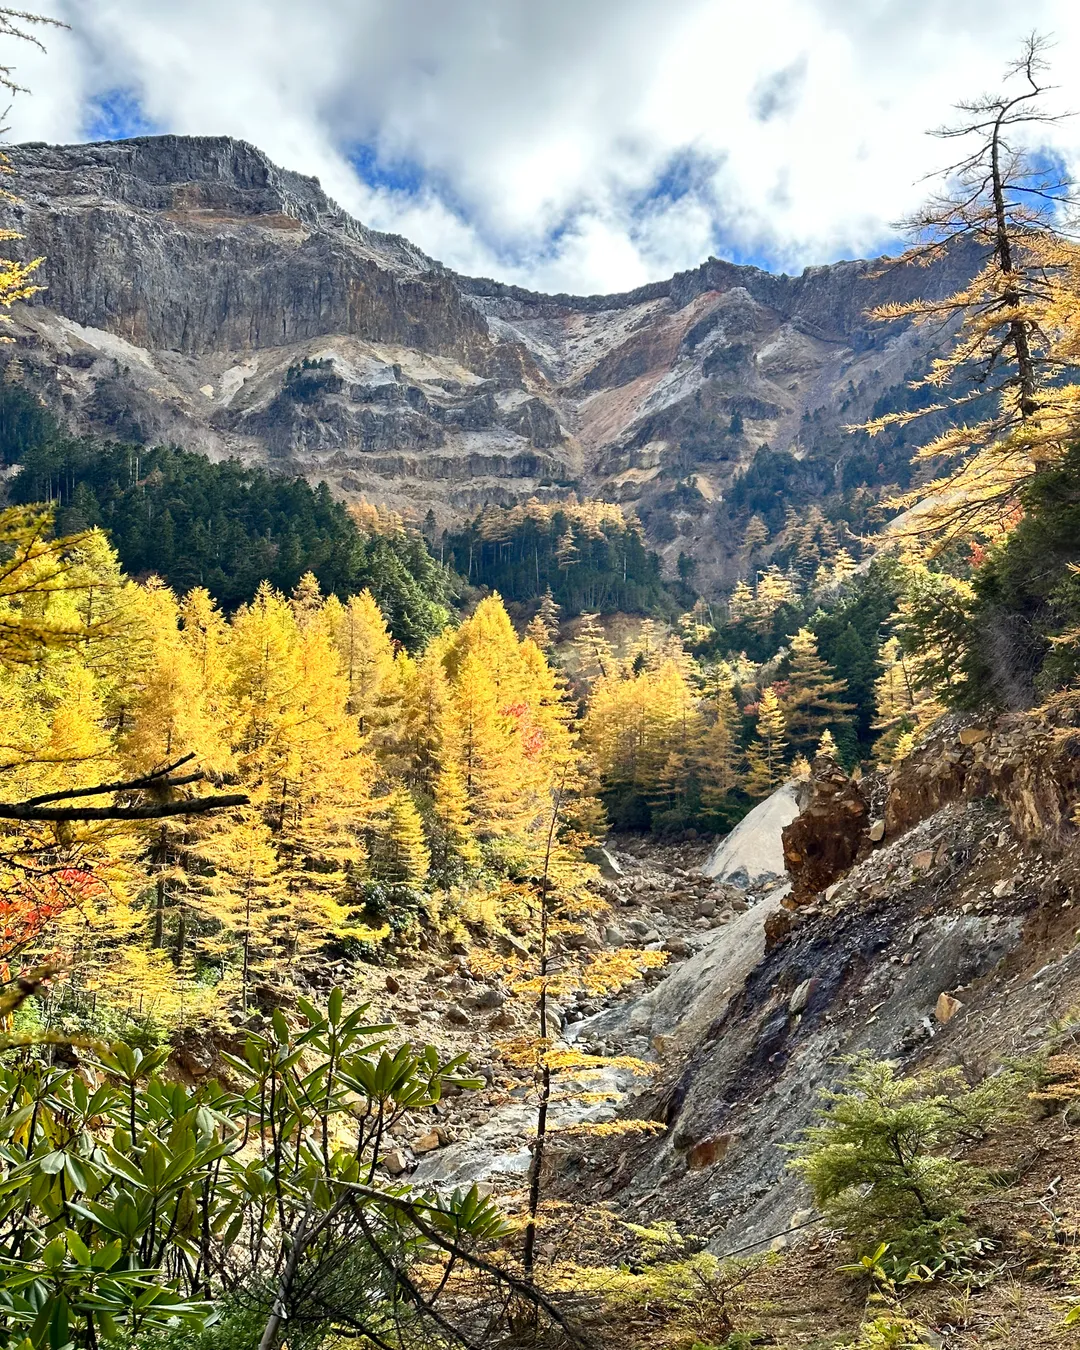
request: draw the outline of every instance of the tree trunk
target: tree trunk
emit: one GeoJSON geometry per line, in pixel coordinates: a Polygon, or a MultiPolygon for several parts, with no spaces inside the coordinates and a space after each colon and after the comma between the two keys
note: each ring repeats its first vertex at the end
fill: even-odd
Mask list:
{"type": "Polygon", "coordinates": [[[152,943],[153,949],[161,949],[164,944],[164,921],[166,894],[164,871],[167,859],[167,827],[162,825],[157,850],[157,862],[159,870],[156,885],[156,897],[152,943]]]}

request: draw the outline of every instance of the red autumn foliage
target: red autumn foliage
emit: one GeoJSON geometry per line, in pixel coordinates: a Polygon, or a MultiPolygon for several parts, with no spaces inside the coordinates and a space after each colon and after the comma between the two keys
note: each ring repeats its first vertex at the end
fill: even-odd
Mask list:
{"type": "Polygon", "coordinates": [[[78,868],[64,868],[48,875],[32,886],[26,885],[16,894],[0,898],[0,960],[6,960],[33,941],[44,929],[47,924],[81,899],[88,899],[102,890],[102,883],[87,870],[78,868]]]}
{"type": "Polygon", "coordinates": [[[531,760],[537,760],[542,750],[545,738],[542,730],[529,722],[529,707],[527,703],[519,701],[505,706],[500,710],[504,716],[512,717],[517,723],[524,755],[531,760]]]}

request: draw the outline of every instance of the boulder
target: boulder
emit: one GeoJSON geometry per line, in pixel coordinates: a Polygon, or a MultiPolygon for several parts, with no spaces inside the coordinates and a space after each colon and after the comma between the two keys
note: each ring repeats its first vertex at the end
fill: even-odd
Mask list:
{"type": "Polygon", "coordinates": [[[213,1056],[209,1047],[199,1043],[193,1043],[179,1046],[174,1053],[174,1057],[179,1067],[191,1077],[196,1078],[208,1075],[213,1067],[213,1056]]]}
{"type": "Polygon", "coordinates": [[[809,786],[809,800],[805,808],[782,832],[784,859],[793,882],[789,905],[796,907],[806,904],[847,872],[853,864],[865,837],[869,810],[859,785],[830,756],[818,756],[814,758],[809,786]]]}
{"type": "Polygon", "coordinates": [[[873,821],[870,827],[869,834],[870,843],[879,843],[884,839],[885,833],[885,824],[884,820],[879,818],[873,821]]]}
{"type": "Polygon", "coordinates": [[[793,1016],[803,1013],[807,1007],[818,983],[816,978],[812,977],[802,982],[794,991],[789,1001],[789,1014],[793,1016]]]}
{"type": "Polygon", "coordinates": [[[935,1006],[935,1017],[938,1022],[943,1025],[951,1021],[962,1008],[963,1004],[953,996],[946,992],[940,993],[935,1006]]]}
{"type": "Polygon", "coordinates": [[[381,1160],[382,1166],[391,1176],[396,1176],[405,1171],[408,1165],[405,1155],[401,1150],[395,1149],[384,1154],[381,1160]]]}
{"type": "Polygon", "coordinates": [[[625,874],[623,869],[611,853],[606,848],[593,846],[585,850],[585,859],[598,867],[602,877],[613,881],[622,879],[625,874]]]}
{"type": "Polygon", "coordinates": [[[445,1020],[454,1025],[463,1026],[467,1026],[471,1025],[471,1020],[467,1012],[457,1004],[450,1004],[445,1011],[445,1020]]]}
{"type": "Polygon", "coordinates": [[[385,979],[385,989],[389,994],[394,995],[400,992],[401,988],[401,984],[392,974],[388,974],[385,979]]]}
{"type": "Polygon", "coordinates": [[[724,1158],[730,1148],[735,1136],[730,1132],[723,1132],[702,1140],[692,1145],[687,1154],[687,1165],[690,1170],[698,1170],[713,1166],[724,1158]]]}
{"type": "Polygon", "coordinates": [[[785,909],[780,909],[769,914],[766,918],[764,925],[765,945],[766,951],[770,950],[783,940],[795,925],[795,920],[792,914],[785,909]]]}
{"type": "Polygon", "coordinates": [[[784,856],[781,831],[799,814],[796,783],[783,785],[755,807],[720,843],[701,869],[704,875],[722,882],[747,888],[767,887],[782,877],[784,872],[784,856]]]}
{"type": "Polygon", "coordinates": [[[473,1008],[479,1010],[495,1010],[501,1008],[506,1001],[506,993],[500,989],[495,987],[489,987],[480,990],[470,1001],[473,1008]]]}
{"type": "Polygon", "coordinates": [[[412,1148],[415,1154],[420,1155],[432,1152],[440,1147],[442,1142],[438,1131],[433,1129],[427,1132],[414,1141],[412,1148]]]}

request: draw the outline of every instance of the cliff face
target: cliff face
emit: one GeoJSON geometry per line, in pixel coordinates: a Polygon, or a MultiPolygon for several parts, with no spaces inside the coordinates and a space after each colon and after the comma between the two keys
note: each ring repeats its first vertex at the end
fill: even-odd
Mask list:
{"type": "Polygon", "coordinates": [[[857,419],[882,393],[900,385],[927,353],[909,327],[875,330],[864,315],[876,303],[950,289],[966,264],[928,270],[848,262],[786,278],[717,261],[622,296],[545,296],[452,273],[400,238],[367,230],[328,199],[316,180],[280,170],[251,146],[224,138],[155,137],[74,147],[20,146],[10,153],[22,202],[8,213],[28,255],[44,254],[44,293],[17,315],[17,349],[30,379],[78,430],[172,440],[212,453],[271,459],[283,468],[328,478],[336,488],[423,514],[430,505],[445,523],[481,504],[582,490],[656,509],[680,486],[696,505],[666,512],[666,550],[695,552],[708,565],[720,555],[712,510],[734,475],[762,443],[806,453],[806,414],[816,413],[818,428],[857,419]]]}

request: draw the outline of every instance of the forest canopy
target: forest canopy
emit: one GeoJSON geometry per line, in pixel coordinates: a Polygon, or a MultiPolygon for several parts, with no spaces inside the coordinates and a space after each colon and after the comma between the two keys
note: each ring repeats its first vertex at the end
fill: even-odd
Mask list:
{"type": "Polygon", "coordinates": [[[19,469],[9,485],[9,498],[16,503],[46,503],[54,508],[58,533],[70,534],[96,526],[107,530],[125,570],[133,576],[157,575],[180,591],[203,586],[226,611],[252,599],[263,580],[289,593],[307,571],[313,572],[323,590],[343,598],[369,588],[382,607],[396,637],[411,647],[421,646],[448,622],[453,579],[432,557],[421,536],[400,529],[363,531],[324,482],[313,488],[305,479],[276,476],[234,460],[214,462],[200,454],[171,447],[148,447],[60,437],[38,418],[24,391],[5,386],[0,400],[0,426],[8,458],[17,450],[19,469]]]}

